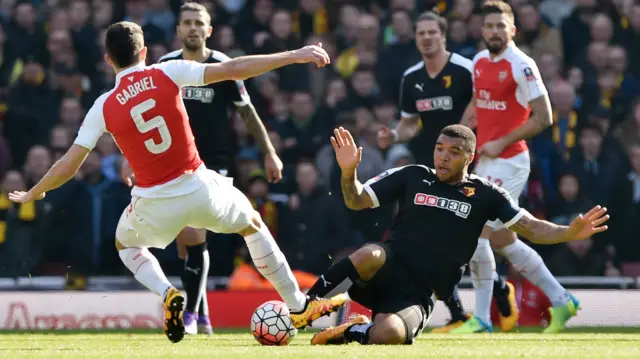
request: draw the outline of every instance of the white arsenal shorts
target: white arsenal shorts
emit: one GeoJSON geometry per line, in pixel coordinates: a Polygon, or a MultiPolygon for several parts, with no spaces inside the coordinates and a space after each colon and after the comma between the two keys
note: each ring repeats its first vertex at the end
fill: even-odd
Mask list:
{"type": "Polygon", "coordinates": [[[234,187],[232,178],[225,177],[212,170],[198,171],[197,181],[201,181],[201,186],[193,192],[183,195],[161,198],[143,198],[134,195],[130,204],[124,211],[120,219],[116,232],[116,239],[126,247],[147,247],[164,248],[170,244],[185,227],[202,228],[219,233],[236,233],[250,226],[255,212],[251,204],[244,194],[234,187]]]}
{"type": "MultiPolygon", "coordinates": [[[[481,157],[476,166],[474,171],[476,175],[487,178],[491,182],[505,189],[516,202],[522,193],[528,180],[530,172],[530,158],[528,150],[510,158],[495,158],[481,157]]],[[[497,230],[505,228],[501,221],[497,220],[487,222],[487,226],[497,230]]]]}

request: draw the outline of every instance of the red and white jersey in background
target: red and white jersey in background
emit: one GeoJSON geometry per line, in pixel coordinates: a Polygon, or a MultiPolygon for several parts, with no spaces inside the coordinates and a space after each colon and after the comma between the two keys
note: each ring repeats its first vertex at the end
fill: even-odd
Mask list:
{"type": "MultiPolygon", "coordinates": [[[[474,94],[476,102],[477,134],[477,142],[478,148],[490,141],[500,138],[511,132],[528,120],[530,113],[529,102],[547,93],[536,64],[533,59],[525,54],[512,43],[506,48],[502,54],[492,59],[488,50],[483,50],[473,58],[473,72],[474,94]]],[[[509,158],[528,150],[525,140],[521,140],[508,146],[499,157],[504,158],[509,158]]]]}
{"type": "Polygon", "coordinates": [[[87,114],[74,143],[92,150],[101,136],[106,132],[110,133],[132,168],[137,183],[131,194],[141,197],[153,198],[178,196],[190,193],[198,189],[202,184],[197,180],[199,169],[204,167],[197,150],[181,94],[181,88],[185,86],[204,86],[204,72],[206,65],[190,61],[176,60],[149,66],[140,63],[117,74],[114,88],[97,99],[87,114]]]}

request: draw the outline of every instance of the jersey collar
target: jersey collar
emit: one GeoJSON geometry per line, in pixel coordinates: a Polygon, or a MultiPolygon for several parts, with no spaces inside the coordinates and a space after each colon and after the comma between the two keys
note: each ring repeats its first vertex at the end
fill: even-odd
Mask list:
{"type": "Polygon", "coordinates": [[[116,84],[118,84],[121,78],[131,73],[142,70],[145,66],[144,62],[141,62],[137,64],[127,68],[123,70],[116,75],[116,84]]]}
{"type": "Polygon", "coordinates": [[[515,46],[515,45],[513,41],[511,41],[501,54],[492,59],[490,55],[488,59],[492,62],[498,62],[506,58],[513,49],[515,46]]]}

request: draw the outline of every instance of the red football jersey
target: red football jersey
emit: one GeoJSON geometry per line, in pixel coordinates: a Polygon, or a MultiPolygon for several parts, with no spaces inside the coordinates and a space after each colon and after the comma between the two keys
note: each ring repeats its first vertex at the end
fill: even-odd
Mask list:
{"type": "Polygon", "coordinates": [[[193,188],[185,183],[181,186],[173,181],[180,179],[183,175],[194,173],[202,164],[182,99],[181,90],[183,86],[200,86],[204,84],[204,71],[205,65],[190,61],[177,60],[146,67],[142,64],[129,68],[117,74],[115,87],[98,98],[88,113],[74,143],[92,150],[101,135],[105,132],[109,132],[130,164],[136,179],[136,186],[132,193],[146,197],[162,197],[187,193],[193,188]],[[159,188],[166,184],[169,188],[159,188]]]}
{"type": "MultiPolygon", "coordinates": [[[[476,102],[477,134],[477,144],[479,148],[486,143],[502,137],[516,129],[529,119],[530,111],[529,102],[546,94],[547,92],[535,62],[512,43],[503,53],[491,60],[489,50],[483,50],[474,57],[473,62],[474,94],[476,102]]],[[[522,140],[508,146],[499,157],[503,158],[509,158],[528,150],[526,142],[522,140]]]]}

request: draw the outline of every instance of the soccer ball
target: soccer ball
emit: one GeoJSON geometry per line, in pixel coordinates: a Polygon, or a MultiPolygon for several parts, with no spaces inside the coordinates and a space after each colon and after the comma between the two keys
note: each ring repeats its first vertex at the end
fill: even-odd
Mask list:
{"type": "Polygon", "coordinates": [[[281,346],[288,345],[297,333],[297,329],[292,324],[289,314],[289,310],[285,303],[278,301],[268,301],[259,306],[254,312],[251,319],[251,330],[255,339],[263,345],[274,346],[281,346]]]}

